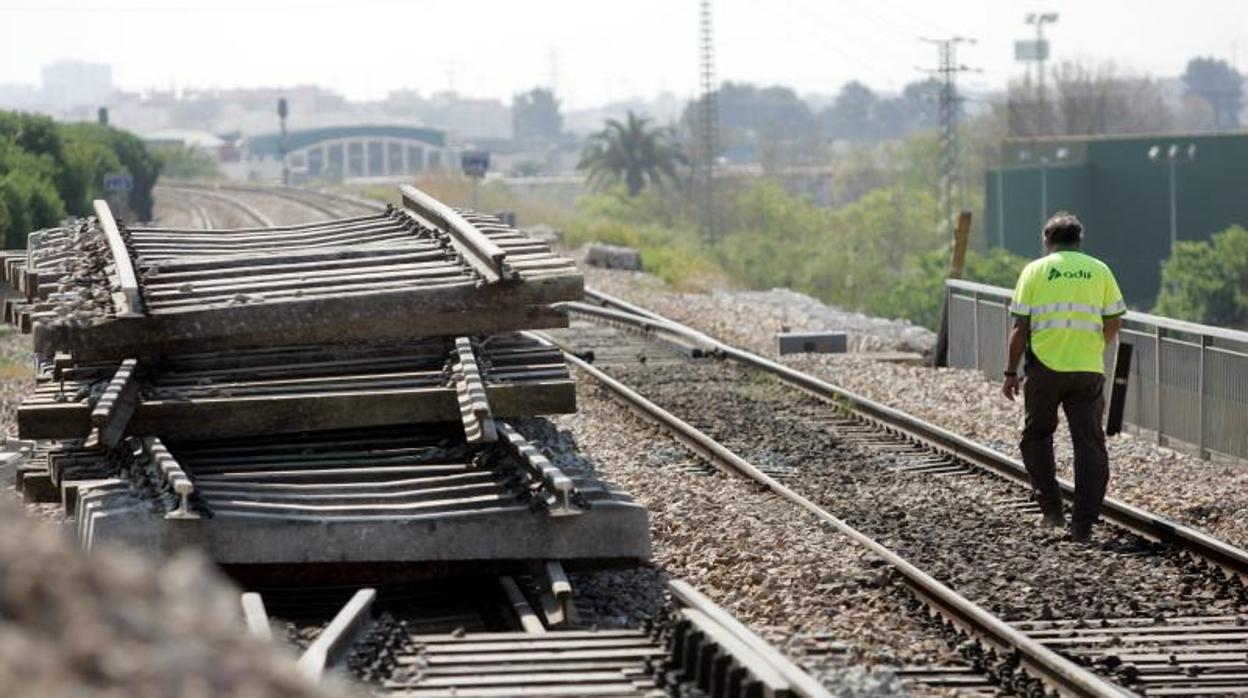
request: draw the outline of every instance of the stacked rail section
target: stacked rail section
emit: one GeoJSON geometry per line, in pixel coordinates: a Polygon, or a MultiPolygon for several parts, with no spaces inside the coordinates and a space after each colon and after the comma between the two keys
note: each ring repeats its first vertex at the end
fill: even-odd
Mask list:
{"type": "Polygon", "coordinates": [[[554,304],[579,298],[584,284],[572,261],[489,217],[467,218],[415,189],[403,187],[403,205],[374,214],[302,225],[208,231],[123,227],[100,201],[94,217],[68,227],[33,233],[26,252],[5,254],[4,277],[18,294],[5,302],[5,318],[34,336],[38,382],[18,411],[18,437],[32,455],[18,471],[19,486],[30,499],[63,502],[86,546],[120,540],[161,554],[188,546],[204,549],[222,564],[363,563],[525,564],[537,560],[595,564],[648,559],[646,511],[593,477],[564,474],[524,437],[522,420],[575,411],[575,387],[561,353],[519,331],[567,325],[567,315],[554,304]]]}

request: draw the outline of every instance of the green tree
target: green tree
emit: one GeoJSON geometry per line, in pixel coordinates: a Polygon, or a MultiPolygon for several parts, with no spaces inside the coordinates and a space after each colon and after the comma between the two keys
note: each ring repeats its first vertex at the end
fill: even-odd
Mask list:
{"type": "Polygon", "coordinates": [[[108,172],[127,171],[133,176],[136,186],[130,194],[130,206],[140,218],[151,218],[151,193],[160,169],[159,163],[148,151],[143,142],[132,134],[96,124],[57,124],[47,117],[21,113],[0,111],[0,238],[9,249],[25,247],[26,234],[40,228],[54,225],[67,215],[88,215],[91,211],[91,200],[101,196],[103,175],[108,172]]]}
{"type": "Polygon", "coordinates": [[[1197,322],[1230,327],[1248,327],[1248,230],[1238,225],[1216,234],[1206,241],[1181,241],[1177,243],[1173,254],[1162,266],[1161,289],[1154,312],[1158,314],[1197,322]]]}
{"type": "MultiPolygon", "coordinates": [[[[934,330],[939,322],[941,305],[945,295],[944,288],[949,266],[950,246],[946,244],[943,248],[912,257],[906,272],[889,288],[879,290],[866,306],[871,312],[884,317],[905,318],[934,330]]],[[[1028,260],[995,247],[987,253],[967,252],[964,262],[963,279],[1011,288],[1028,260]]]]}
{"type": "Polygon", "coordinates": [[[21,249],[26,247],[26,234],[37,229],[53,225],[66,215],[64,203],[56,188],[55,178],[59,171],[53,160],[46,155],[37,155],[21,148],[12,141],[0,140],[0,236],[6,249],[21,249]]]}
{"type": "Polygon", "coordinates": [[[843,86],[831,107],[822,112],[821,116],[826,136],[834,140],[845,140],[853,142],[865,142],[874,140],[876,135],[876,127],[871,118],[879,100],[874,92],[861,82],[851,81],[843,86]]]}
{"type": "Polygon", "coordinates": [[[649,120],[630,111],[625,122],[609,119],[604,129],[592,136],[581,157],[577,170],[587,171],[591,185],[599,189],[623,182],[630,197],[636,196],[648,185],[658,188],[662,187],[664,180],[680,181],[678,168],[689,162],[670,129],[652,127],[649,120]]]}
{"type": "MultiPolygon", "coordinates": [[[[142,220],[151,220],[153,201],[151,192],[161,171],[161,163],[139,138],[132,133],[94,123],[65,124],[61,129],[66,142],[88,148],[93,147],[110,150],[116,155],[122,170],[129,173],[133,179],[133,188],[129,195],[129,204],[135,216],[142,220]]],[[[91,189],[102,186],[104,171],[91,172],[91,189]]]]}
{"type": "Polygon", "coordinates": [[[560,104],[551,90],[543,88],[535,88],[529,92],[517,95],[513,99],[512,113],[514,139],[523,140],[538,138],[557,139],[562,132],[562,117],[560,113],[560,104]]]}
{"type": "Polygon", "coordinates": [[[179,144],[166,144],[152,147],[152,151],[161,164],[160,173],[167,177],[183,180],[210,180],[221,179],[223,175],[215,159],[208,153],[200,149],[179,144]]]}

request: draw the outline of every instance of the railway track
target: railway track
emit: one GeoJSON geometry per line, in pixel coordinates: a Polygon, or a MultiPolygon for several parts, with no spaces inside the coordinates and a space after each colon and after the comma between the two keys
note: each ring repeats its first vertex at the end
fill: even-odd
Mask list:
{"type": "MultiPolygon", "coordinates": [[[[437,330],[414,338],[363,329],[355,336],[298,336],[299,346],[273,343],[290,334],[242,317],[265,303],[303,303],[318,281],[364,254],[411,254],[459,260],[475,289],[507,286],[507,300],[563,272],[561,262],[488,217],[457,213],[413,194],[414,223],[344,197],[318,199],[285,189],[264,192],[324,214],[351,215],[334,223],[276,226],[266,212],[220,188],[180,186],[161,189],[205,227],[225,218],[257,224],[208,234],[157,228],[113,229],[105,205],[97,226],[54,232],[40,240],[39,254],[6,260],[5,270],[26,296],[8,315],[39,335],[73,294],[48,285],[70,272],[81,236],[92,235],[89,256],[112,255],[108,275],[111,305],[96,290],[86,323],[69,323],[40,343],[38,387],[19,421],[31,444],[16,477],[28,500],[63,502],[87,548],[110,536],[153,549],[195,543],[255,587],[241,599],[247,626],[255,635],[273,636],[266,604],[298,630],[292,639],[305,650],[299,666],[314,680],[335,666],[346,666],[376,692],[403,695],[829,695],[811,677],[688,585],[673,581],[665,587],[667,602],[643,624],[607,628],[581,608],[560,560],[593,566],[604,550],[630,564],[649,555],[644,519],[623,495],[557,469],[507,419],[509,399],[526,415],[563,411],[541,391],[567,392],[567,370],[556,354],[517,334],[490,334],[489,326],[448,330],[435,312],[422,319],[437,330]],[[316,587],[265,591],[268,581],[336,577],[382,583],[335,593],[316,587]],[[161,325],[185,306],[202,314],[174,331],[161,325]],[[504,577],[478,577],[490,558],[510,572],[504,577]],[[425,588],[404,580],[431,575],[455,579],[425,588]],[[424,241],[442,239],[441,250],[412,248],[412,235],[424,241]],[[113,324],[106,334],[75,344],[81,335],[113,324]],[[328,261],[304,257],[331,247],[328,261]],[[230,319],[214,330],[214,313],[230,319]]],[[[507,312],[501,299],[472,315],[507,312]]],[[[333,315],[333,309],[309,308],[303,318],[333,315]]],[[[542,314],[529,312],[521,322],[542,327],[542,314]]],[[[84,289],[98,280],[89,273],[76,278],[84,289]]],[[[343,296],[332,288],[324,294],[331,304],[343,296]]]]}
{"type": "MultiPolygon", "coordinates": [[[[216,186],[204,185],[178,184],[174,185],[162,185],[154,191],[158,197],[162,192],[172,194],[176,198],[186,203],[189,207],[203,211],[209,203],[231,216],[261,227],[271,227],[276,225],[270,216],[251,204],[229,195],[227,191],[216,186]]],[[[208,216],[210,222],[216,219],[208,216]]]]}
{"type": "Polygon", "coordinates": [[[318,681],[331,669],[347,667],[377,695],[432,696],[649,696],[686,695],[693,690],[709,696],[824,696],[828,693],[763,640],[687,584],[675,580],[666,584],[668,607],[643,627],[597,627],[580,607],[561,569],[536,576],[463,579],[456,584],[394,585],[381,588],[290,588],[244,593],[241,600],[249,632],[265,640],[284,634],[303,651],[298,664],[307,677],[318,681]],[[274,622],[267,613],[270,608],[285,620],[274,622]]]}
{"type": "MultiPolygon", "coordinates": [[[[1244,593],[1245,551],[1119,502],[1108,502],[1106,517],[1115,529],[1099,548],[1082,549],[1050,540],[1028,549],[1040,563],[1046,557],[1061,557],[1082,585],[1108,587],[1101,597],[1064,586],[1058,576],[1002,566],[975,553],[976,546],[996,550],[1004,527],[1033,507],[1018,485],[1026,480],[1018,463],[965,439],[771,361],[725,345],[702,334],[614,298],[588,291],[596,306],[573,304],[574,326],[551,334],[566,351],[595,360],[569,359],[616,397],[719,467],[754,480],[887,559],[928,606],[1053,688],[1076,695],[1205,695],[1248,691],[1248,595],[1244,593]],[[758,392],[761,375],[790,393],[716,409],[707,407],[733,401],[732,392],[758,392]],[[872,459],[868,467],[849,475],[817,461],[839,450],[843,456],[872,459]],[[888,506],[889,489],[903,483],[922,494],[904,506],[888,506]],[[785,414],[743,434],[741,413],[785,414]],[[862,507],[829,491],[828,479],[871,503],[862,507]],[[764,442],[783,442],[788,437],[814,441],[799,448],[763,448],[764,442]],[[939,526],[968,528],[981,538],[942,535],[939,526]],[[763,459],[756,465],[724,445],[729,441],[763,459]],[[1044,582],[1071,592],[1070,599],[1045,593],[1044,582]],[[1030,584],[1038,587],[1023,595],[1002,591],[1030,584]],[[935,505],[920,499],[941,499],[952,494],[960,499],[935,505]],[[967,493],[986,487],[992,496],[976,498],[967,493]],[[1111,584],[1113,574],[1126,574],[1130,583],[1111,584]],[[960,585],[978,585],[973,593],[959,594],[960,585]],[[924,516],[941,517],[935,526],[925,526],[924,516]],[[1088,568],[1113,571],[1105,575],[1087,574],[1088,568]],[[977,518],[988,518],[990,526],[971,525],[977,518]]],[[[1003,559],[1025,566],[1016,553],[1003,559]]]]}

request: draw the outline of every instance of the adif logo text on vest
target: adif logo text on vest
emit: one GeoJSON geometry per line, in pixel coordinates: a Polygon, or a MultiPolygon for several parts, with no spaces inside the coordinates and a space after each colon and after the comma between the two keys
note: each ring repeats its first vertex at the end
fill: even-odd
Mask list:
{"type": "Polygon", "coordinates": [[[1080,270],[1063,272],[1056,268],[1051,268],[1048,273],[1046,281],[1052,281],[1059,278],[1070,279],[1077,279],[1090,280],[1092,276],[1091,272],[1084,270],[1080,270]]]}

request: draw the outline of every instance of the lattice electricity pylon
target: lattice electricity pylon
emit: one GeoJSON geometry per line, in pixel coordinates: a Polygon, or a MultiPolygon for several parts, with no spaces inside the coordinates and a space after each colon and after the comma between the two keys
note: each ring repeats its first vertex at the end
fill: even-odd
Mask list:
{"type": "Polygon", "coordinates": [[[711,0],[700,0],[700,83],[701,93],[699,114],[700,150],[698,161],[700,171],[698,176],[701,192],[702,221],[706,238],[712,243],[716,240],[718,233],[715,187],[715,173],[718,150],[718,117],[712,13],[711,0]]]}
{"type": "Polygon", "coordinates": [[[940,148],[942,226],[947,229],[952,226],[955,190],[963,186],[959,164],[958,119],[962,98],[958,95],[956,80],[958,73],[977,70],[957,62],[956,53],[958,44],[977,42],[973,39],[957,36],[944,39],[921,39],[938,47],[939,63],[937,68],[924,71],[939,76],[941,83],[939,103],[941,125],[940,148]]]}

